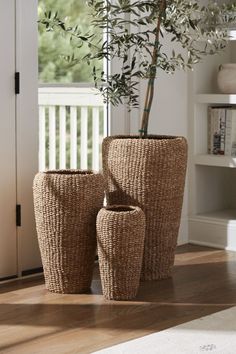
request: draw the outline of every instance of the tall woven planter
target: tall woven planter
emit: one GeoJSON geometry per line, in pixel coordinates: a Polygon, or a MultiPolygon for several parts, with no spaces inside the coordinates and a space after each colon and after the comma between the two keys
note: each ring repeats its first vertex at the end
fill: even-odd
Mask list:
{"type": "Polygon", "coordinates": [[[101,209],[97,217],[97,238],[99,263],[103,293],[107,299],[122,300],[127,300],[135,297],[139,286],[142,263],[145,232],[145,216],[143,212],[139,207],[123,206],[111,206],[101,209]]]}
{"type": "Polygon", "coordinates": [[[116,204],[137,205],[144,211],[146,218],[146,229],[144,254],[141,278],[147,280],[163,279],[171,276],[172,269],[174,262],[174,256],[177,240],[181,214],[186,171],[187,157],[187,144],[186,139],[182,137],[162,136],[150,136],[144,140],[137,137],[121,136],[106,137],[103,142],[103,165],[105,181],[105,187],[108,204],[116,204]]]}
{"type": "Polygon", "coordinates": [[[33,187],[35,215],[38,238],[44,271],[45,281],[47,289],[53,292],[66,293],[80,293],[86,291],[90,288],[92,277],[96,246],[96,216],[103,204],[104,192],[104,183],[102,175],[91,171],[69,170],[58,170],[39,173],[35,176],[33,187]]]}

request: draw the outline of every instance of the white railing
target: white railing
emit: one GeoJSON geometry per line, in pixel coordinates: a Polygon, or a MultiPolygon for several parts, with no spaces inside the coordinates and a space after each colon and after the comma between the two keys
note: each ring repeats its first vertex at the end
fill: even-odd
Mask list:
{"type": "Polygon", "coordinates": [[[68,168],[93,169],[98,171],[101,167],[101,141],[107,134],[107,116],[105,107],[101,96],[95,89],[86,87],[41,87],[39,90],[39,171],[50,169],[63,169],[68,168]]]}

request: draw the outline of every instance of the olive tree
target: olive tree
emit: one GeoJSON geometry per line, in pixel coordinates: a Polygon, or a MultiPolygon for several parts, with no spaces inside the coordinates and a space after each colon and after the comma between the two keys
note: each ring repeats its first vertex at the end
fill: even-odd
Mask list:
{"type": "Polygon", "coordinates": [[[230,14],[227,19],[234,22],[236,7],[234,3],[226,5],[218,5],[210,3],[204,6],[199,4],[199,1],[175,0],[151,0],[147,1],[115,0],[88,0],[87,5],[90,10],[90,19],[93,30],[84,34],[79,25],[71,27],[53,10],[46,12],[39,22],[45,26],[47,31],[58,31],[70,36],[71,43],[78,48],[87,47],[86,55],[69,55],[65,57],[67,61],[75,65],[81,61],[86,61],[91,67],[95,85],[101,92],[105,101],[115,105],[122,103],[128,105],[129,109],[138,106],[139,98],[138,86],[141,79],[147,80],[147,86],[140,128],[140,137],[145,138],[148,133],[148,125],[154,93],[156,79],[159,69],[172,74],[178,69],[190,69],[205,56],[216,54],[226,46],[227,31],[220,20],[225,18],[225,13],[230,14]],[[94,63],[105,60],[111,61],[115,59],[120,63],[118,72],[108,73],[97,67],[94,63]],[[178,43],[180,48],[178,52],[174,50],[166,52],[163,45],[166,36],[171,43],[178,43]],[[103,39],[97,37],[98,28],[104,31],[103,39]],[[187,55],[182,55],[184,50],[187,55]]]}

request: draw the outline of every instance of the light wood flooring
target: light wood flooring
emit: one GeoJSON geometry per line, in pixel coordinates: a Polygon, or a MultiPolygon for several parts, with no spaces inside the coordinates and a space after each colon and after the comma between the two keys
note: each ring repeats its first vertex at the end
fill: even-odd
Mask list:
{"type": "Polygon", "coordinates": [[[99,349],[165,329],[187,321],[231,307],[236,305],[236,253],[196,246],[187,245],[178,247],[173,275],[172,279],[142,283],[136,301],[119,302],[104,300],[102,296],[101,286],[97,269],[96,270],[90,294],[72,295],[63,295],[50,293],[45,290],[42,277],[0,285],[0,353],[29,354],[74,354],[91,353],[99,349]]]}

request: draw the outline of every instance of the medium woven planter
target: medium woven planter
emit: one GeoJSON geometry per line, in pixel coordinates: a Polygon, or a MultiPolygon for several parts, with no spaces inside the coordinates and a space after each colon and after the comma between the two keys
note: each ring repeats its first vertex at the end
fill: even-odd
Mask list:
{"type": "Polygon", "coordinates": [[[145,232],[145,216],[143,212],[139,207],[123,206],[112,206],[101,209],[97,217],[97,237],[99,264],[103,293],[107,299],[122,300],[127,300],[135,297],[139,286],[142,263],[145,232]]]}
{"type": "Polygon", "coordinates": [[[36,225],[45,278],[46,288],[52,292],[65,293],[79,293],[89,290],[91,283],[94,263],[96,246],[96,216],[103,204],[104,192],[104,183],[102,175],[91,171],[69,170],[58,170],[39,173],[35,176],[33,188],[36,225]]]}
{"type": "Polygon", "coordinates": [[[146,218],[146,228],[144,254],[143,264],[141,278],[144,280],[154,280],[167,278],[171,276],[180,222],[185,180],[187,159],[187,144],[186,139],[182,137],[162,136],[150,136],[144,140],[137,137],[122,136],[106,137],[103,142],[103,167],[106,186],[106,195],[108,204],[116,204],[137,205],[144,211],[146,218]]]}

